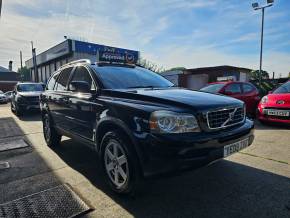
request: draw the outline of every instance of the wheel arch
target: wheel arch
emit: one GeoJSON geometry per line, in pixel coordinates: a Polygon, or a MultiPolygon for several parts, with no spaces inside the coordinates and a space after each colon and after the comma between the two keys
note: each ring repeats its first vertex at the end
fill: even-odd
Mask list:
{"type": "Polygon", "coordinates": [[[112,117],[109,118],[107,117],[98,124],[96,128],[95,138],[96,140],[96,150],[99,155],[101,154],[101,144],[103,137],[107,132],[112,131],[118,131],[128,137],[127,141],[128,140],[131,142],[133,151],[135,154],[138,161],[139,168],[143,171],[142,165],[140,161],[139,152],[138,154],[137,144],[136,140],[135,140],[131,130],[129,128],[123,121],[116,118],[112,118],[112,117]]]}

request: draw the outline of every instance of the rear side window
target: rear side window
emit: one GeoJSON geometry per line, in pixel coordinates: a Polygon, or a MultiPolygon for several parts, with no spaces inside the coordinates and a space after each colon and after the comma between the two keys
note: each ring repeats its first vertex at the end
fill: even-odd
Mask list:
{"type": "Polygon", "coordinates": [[[240,94],[241,92],[241,88],[240,84],[236,83],[232,84],[231,84],[226,87],[225,90],[226,93],[236,94],[240,94]]]}
{"type": "Polygon", "coordinates": [[[79,68],[78,66],[74,72],[71,82],[84,82],[88,83],[88,84],[92,91],[97,89],[95,87],[95,86],[91,77],[88,71],[85,67],[79,66],[79,68]]]}
{"type": "Polygon", "coordinates": [[[66,90],[66,86],[70,76],[71,70],[72,72],[72,67],[68,67],[61,71],[61,72],[56,83],[56,90],[61,91],[62,91],[66,90]]]}
{"type": "Polygon", "coordinates": [[[54,88],[54,86],[59,75],[59,73],[55,73],[50,79],[47,85],[46,90],[53,90],[54,88]]]}
{"type": "Polygon", "coordinates": [[[249,93],[254,91],[255,89],[255,87],[249,84],[242,84],[244,94],[245,93],[249,93]]]}
{"type": "Polygon", "coordinates": [[[225,84],[211,84],[199,90],[212,93],[217,93],[221,90],[224,85],[225,84]]]}

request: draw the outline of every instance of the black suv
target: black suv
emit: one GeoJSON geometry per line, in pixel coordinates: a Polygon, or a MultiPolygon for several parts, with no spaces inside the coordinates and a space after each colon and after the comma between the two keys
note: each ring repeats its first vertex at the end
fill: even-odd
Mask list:
{"type": "Polygon", "coordinates": [[[40,94],[44,91],[43,84],[39,83],[36,83],[27,82],[23,83],[18,83],[15,87],[14,91],[12,92],[11,99],[11,111],[15,113],[18,117],[19,116],[23,115],[27,110],[38,110],[40,109],[39,102],[39,98],[40,94]]]}
{"type": "Polygon", "coordinates": [[[174,87],[172,83],[161,76],[149,70],[134,65],[104,63],[92,64],[87,61],[78,61],[66,65],[53,74],[48,83],[45,92],[41,95],[40,104],[43,122],[44,136],[48,146],[56,146],[60,143],[62,135],[75,139],[90,147],[98,153],[107,179],[113,190],[120,193],[128,193],[134,190],[140,179],[156,175],[200,167],[238,151],[250,145],[254,139],[253,133],[254,123],[245,117],[245,106],[242,101],[221,95],[212,94],[174,87]]]}

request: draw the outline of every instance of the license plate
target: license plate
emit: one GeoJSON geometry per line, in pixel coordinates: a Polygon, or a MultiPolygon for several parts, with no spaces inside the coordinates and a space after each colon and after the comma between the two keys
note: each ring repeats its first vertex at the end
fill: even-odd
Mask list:
{"type": "Polygon", "coordinates": [[[249,143],[249,139],[248,138],[234,143],[232,144],[226,145],[224,148],[224,157],[226,157],[243,149],[247,147],[248,147],[249,143]]]}
{"type": "Polygon", "coordinates": [[[267,110],[267,114],[269,115],[280,116],[289,116],[289,111],[277,110],[267,110]]]}

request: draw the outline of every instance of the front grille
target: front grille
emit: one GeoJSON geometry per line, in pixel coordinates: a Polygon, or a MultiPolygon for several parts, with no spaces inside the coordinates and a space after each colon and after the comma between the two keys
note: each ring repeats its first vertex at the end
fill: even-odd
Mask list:
{"type": "Polygon", "coordinates": [[[268,117],[273,119],[286,120],[290,120],[290,117],[288,116],[289,117],[285,116],[286,117],[281,116],[269,115],[265,115],[265,117],[268,117]]]}
{"type": "Polygon", "coordinates": [[[38,96],[34,96],[32,97],[25,97],[25,99],[29,102],[39,102],[39,97],[38,96]]]}
{"type": "Polygon", "coordinates": [[[245,111],[243,107],[237,107],[235,108],[227,108],[215,111],[211,111],[207,112],[207,120],[208,128],[211,129],[217,129],[224,128],[235,125],[244,121],[245,117],[245,111]]]}

